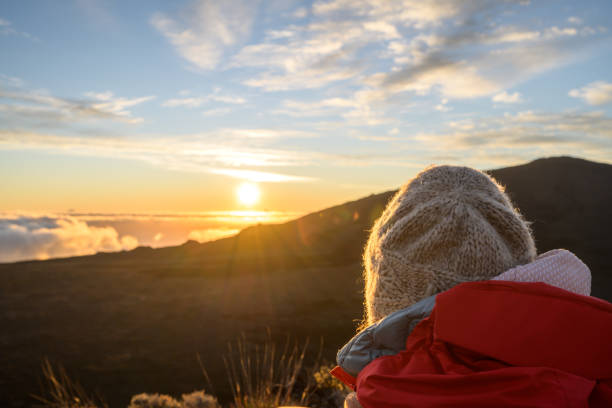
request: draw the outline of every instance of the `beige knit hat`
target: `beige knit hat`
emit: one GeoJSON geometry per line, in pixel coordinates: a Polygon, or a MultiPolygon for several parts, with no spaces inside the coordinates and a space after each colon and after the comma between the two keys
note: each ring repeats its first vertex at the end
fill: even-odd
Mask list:
{"type": "Polygon", "coordinates": [[[400,189],[388,205],[373,227],[364,255],[365,271],[365,303],[367,324],[372,324],[390,313],[408,306],[426,297],[446,290],[461,282],[489,279],[515,266],[531,262],[536,256],[535,244],[528,225],[514,207],[500,185],[488,175],[469,167],[435,166],[424,170],[400,189]]]}

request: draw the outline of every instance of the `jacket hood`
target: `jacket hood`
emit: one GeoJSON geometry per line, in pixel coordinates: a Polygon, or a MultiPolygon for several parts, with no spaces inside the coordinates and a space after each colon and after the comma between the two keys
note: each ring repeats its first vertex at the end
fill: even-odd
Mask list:
{"type": "MultiPolygon", "coordinates": [[[[356,377],[360,371],[372,361],[378,357],[397,354],[406,347],[406,341],[411,332],[419,322],[430,315],[436,304],[436,299],[438,295],[434,295],[406,308],[393,313],[355,335],[337,354],[337,364],[341,369],[352,377],[356,377]]],[[[558,249],[541,254],[534,262],[513,268],[494,278],[495,281],[525,282],[532,283],[539,282],[580,295],[590,295],[591,277],[590,270],[581,260],[569,251],[562,249],[558,249]]],[[[487,325],[492,323],[479,321],[478,325],[486,329],[487,325]]],[[[467,331],[470,337],[474,335],[472,331],[467,331]]]]}

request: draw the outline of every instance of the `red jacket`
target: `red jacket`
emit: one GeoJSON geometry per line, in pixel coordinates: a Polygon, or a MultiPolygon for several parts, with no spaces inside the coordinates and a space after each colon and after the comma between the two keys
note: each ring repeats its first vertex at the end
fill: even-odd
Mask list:
{"type": "Polygon", "coordinates": [[[596,298],[578,295],[541,283],[522,283],[499,281],[488,281],[461,284],[437,296],[432,314],[418,324],[406,341],[406,349],[396,355],[380,357],[368,364],[358,375],[355,382],[358,399],[364,408],[451,407],[612,407],[612,304],[596,298]]]}

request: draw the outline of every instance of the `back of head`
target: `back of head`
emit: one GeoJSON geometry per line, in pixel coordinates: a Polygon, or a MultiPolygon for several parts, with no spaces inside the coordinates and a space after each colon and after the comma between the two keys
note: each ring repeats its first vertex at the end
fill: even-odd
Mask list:
{"type": "Polygon", "coordinates": [[[488,175],[469,167],[437,166],[426,169],[405,185],[400,190],[389,203],[381,216],[376,222],[369,238],[364,255],[365,271],[365,302],[367,323],[371,324],[392,312],[401,309],[429,296],[446,290],[461,282],[489,279],[512,267],[533,261],[536,254],[535,246],[529,227],[514,207],[500,185],[488,175]]]}

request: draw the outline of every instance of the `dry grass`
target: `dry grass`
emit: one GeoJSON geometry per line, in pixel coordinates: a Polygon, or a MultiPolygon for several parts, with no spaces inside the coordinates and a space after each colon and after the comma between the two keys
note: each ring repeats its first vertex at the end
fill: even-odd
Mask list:
{"type": "Polygon", "coordinates": [[[301,346],[288,338],[282,348],[278,349],[268,333],[268,339],[263,346],[250,346],[243,335],[235,344],[230,344],[228,354],[224,359],[232,391],[234,408],[273,408],[285,405],[307,405],[316,384],[313,375],[305,372],[304,360],[308,346],[308,340],[301,346]]]}
{"type": "Polygon", "coordinates": [[[43,407],[54,408],[108,408],[108,405],[98,396],[94,396],[87,393],[80,384],[69,377],[64,368],[59,364],[55,370],[49,361],[45,359],[42,364],[43,378],[43,389],[46,396],[40,396],[34,395],[33,397],[38,400],[43,407]]]}
{"type": "MultiPolygon", "coordinates": [[[[323,408],[340,406],[345,394],[342,385],[329,375],[329,367],[320,364],[322,345],[312,365],[305,365],[305,359],[309,344],[308,339],[302,344],[287,337],[282,347],[277,347],[268,330],[267,339],[262,345],[249,343],[244,335],[228,345],[228,352],[223,358],[227,372],[227,377],[232,393],[232,399],[227,407],[234,408],[276,408],[280,406],[315,406],[323,408]]],[[[34,396],[44,408],[109,408],[102,398],[87,393],[79,383],[71,379],[61,365],[55,367],[46,359],[42,366],[44,382],[44,396],[34,396]]],[[[141,394],[133,395],[127,408],[221,408],[215,397],[201,390],[187,394],[183,394],[180,400],[168,395],[160,394],[141,394]]],[[[204,377],[209,389],[213,389],[209,377],[198,356],[204,377]]]]}

